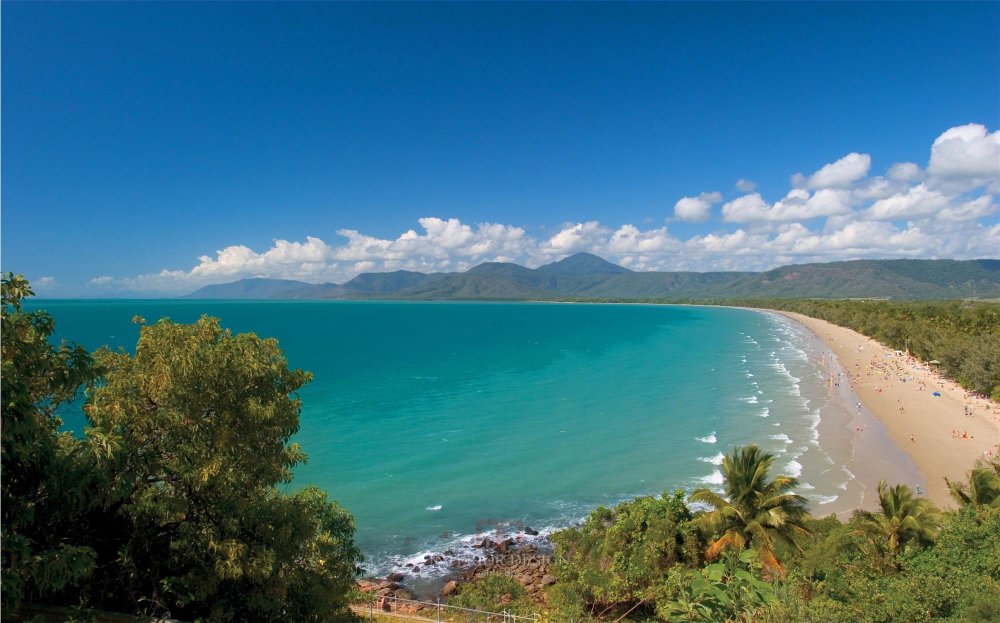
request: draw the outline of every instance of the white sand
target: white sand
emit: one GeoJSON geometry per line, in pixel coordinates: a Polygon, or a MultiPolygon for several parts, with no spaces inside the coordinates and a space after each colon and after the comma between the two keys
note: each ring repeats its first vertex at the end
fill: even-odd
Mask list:
{"type": "MultiPolygon", "coordinates": [[[[849,382],[863,404],[883,425],[891,442],[909,456],[923,476],[927,496],[939,506],[954,506],[943,478],[965,481],[967,472],[988,452],[996,453],[1000,438],[1000,404],[972,396],[957,384],[940,376],[933,369],[904,354],[900,355],[876,341],[849,329],[796,313],[780,312],[811,330],[827,345],[850,376],[849,382]],[[932,396],[936,390],[941,397],[932,396]]],[[[879,478],[876,467],[885,457],[867,447],[862,438],[869,431],[858,431],[854,460],[863,466],[854,472],[866,492],[865,508],[872,508],[872,496],[879,478]]],[[[887,449],[885,456],[893,454],[887,449]]]]}

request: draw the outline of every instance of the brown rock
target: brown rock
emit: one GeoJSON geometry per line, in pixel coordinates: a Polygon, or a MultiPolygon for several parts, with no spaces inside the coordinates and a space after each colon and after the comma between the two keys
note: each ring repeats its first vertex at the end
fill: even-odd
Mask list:
{"type": "Polygon", "coordinates": [[[541,582],[542,586],[549,586],[557,582],[557,578],[551,575],[546,574],[541,578],[541,582]]]}
{"type": "Polygon", "coordinates": [[[458,589],[458,585],[456,581],[452,580],[445,584],[445,585],[441,593],[445,596],[449,596],[456,593],[458,589]]]}

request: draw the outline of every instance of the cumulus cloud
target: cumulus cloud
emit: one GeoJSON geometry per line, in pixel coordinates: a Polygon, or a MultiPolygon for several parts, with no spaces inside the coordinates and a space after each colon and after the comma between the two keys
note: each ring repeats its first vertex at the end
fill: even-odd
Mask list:
{"type": "Polygon", "coordinates": [[[867,218],[881,220],[909,218],[932,215],[944,209],[949,203],[949,198],[939,192],[928,189],[925,185],[920,184],[902,193],[874,202],[871,207],[864,211],[862,215],[867,218]]]}
{"type": "Polygon", "coordinates": [[[1000,183],[1000,131],[989,133],[985,126],[978,124],[970,124],[949,129],[941,134],[932,144],[928,173],[944,186],[954,188],[969,189],[988,184],[996,192],[996,188],[1000,183]]]}
{"type": "MultiPolygon", "coordinates": [[[[181,293],[203,285],[250,277],[279,277],[306,281],[343,283],[361,272],[405,269],[426,272],[465,270],[485,261],[514,262],[533,267],[582,251],[592,252],[636,270],[763,270],[785,263],[875,257],[952,257],[961,259],[1000,256],[1000,208],[994,198],[1000,191],[1000,132],[990,133],[984,125],[971,124],[945,130],[930,146],[927,167],[909,161],[890,164],[881,175],[869,176],[872,164],[870,155],[854,151],[808,175],[793,174],[788,192],[777,200],[766,199],[747,178],[736,183],[743,194],[723,204],[718,214],[712,208],[724,200],[716,191],[680,198],[673,207],[673,216],[698,231],[682,240],[665,227],[644,229],[632,223],[570,222],[553,229],[538,228],[548,233],[534,237],[523,227],[496,222],[466,223],[459,219],[428,216],[395,237],[382,238],[351,229],[338,229],[332,243],[311,235],[301,241],[275,240],[270,248],[258,250],[237,243],[198,258],[193,267],[125,278],[94,277],[88,285],[110,291],[127,289],[138,292],[181,293]]],[[[48,277],[33,282],[41,288],[56,283],[48,277]]]]}
{"type": "MultiPolygon", "coordinates": [[[[963,202],[959,205],[945,208],[939,213],[938,218],[944,221],[971,221],[976,220],[996,214],[1000,208],[988,194],[975,199],[963,202]]],[[[1000,237],[997,242],[999,250],[1000,248],[1000,237]]]]}
{"type": "Polygon", "coordinates": [[[755,191],[757,186],[756,182],[745,178],[741,178],[736,182],[735,186],[738,191],[745,193],[751,193],[755,191]]]}
{"type": "Polygon", "coordinates": [[[897,182],[911,182],[920,179],[922,173],[919,165],[911,162],[903,162],[893,164],[888,171],[887,176],[890,179],[897,182]]]}
{"type": "Polygon", "coordinates": [[[867,175],[871,166],[871,157],[867,154],[862,154],[854,152],[847,155],[833,163],[826,164],[810,176],[807,181],[808,187],[813,189],[834,188],[850,188],[853,184],[867,175]]]}
{"type": "Polygon", "coordinates": [[[850,209],[850,194],[843,190],[824,188],[811,195],[804,189],[793,189],[782,199],[771,206],[757,193],[743,196],[723,205],[724,219],[729,222],[742,223],[764,221],[784,221],[803,220],[848,213],[850,209]]]}
{"type": "MultiPolygon", "coordinates": [[[[712,205],[721,201],[723,196],[718,192],[707,192],[701,194],[696,197],[684,197],[677,201],[674,208],[675,217],[681,220],[692,222],[702,222],[708,220],[712,205]]],[[[747,180],[739,180],[744,183],[747,180]]]]}
{"type": "Polygon", "coordinates": [[[668,234],[666,227],[644,232],[633,225],[627,224],[617,229],[611,236],[606,249],[612,254],[624,256],[634,254],[645,255],[643,254],[660,253],[672,249],[678,249],[679,243],[668,234]]]}
{"type": "Polygon", "coordinates": [[[591,248],[598,242],[607,235],[609,230],[596,221],[591,221],[584,223],[578,223],[564,227],[541,245],[542,252],[548,255],[565,255],[591,248]]]}

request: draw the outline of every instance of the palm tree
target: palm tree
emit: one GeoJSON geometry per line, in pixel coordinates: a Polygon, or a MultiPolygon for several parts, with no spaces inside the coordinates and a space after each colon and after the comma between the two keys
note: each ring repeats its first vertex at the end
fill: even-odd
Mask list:
{"type": "Polygon", "coordinates": [[[887,537],[890,550],[895,554],[907,543],[913,540],[924,543],[932,542],[941,531],[941,516],[939,511],[929,500],[915,496],[914,492],[907,486],[900,484],[890,488],[883,479],[877,487],[882,516],[880,526],[887,537]]]}
{"type": "Polygon", "coordinates": [[[990,462],[985,466],[981,464],[970,472],[968,478],[968,483],[954,482],[946,478],[945,479],[952,496],[960,505],[984,505],[996,507],[1000,507],[1000,461],[995,460],[990,462]]]}
{"type": "Polygon", "coordinates": [[[803,524],[808,517],[805,498],[791,492],[799,485],[797,478],[780,475],[768,480],[768,472],[774,461],[774,455],[763,452],[755,445],[734,448],[732,454],[724,457],[721,468],[725,481],[725,496],[704,488],[693,491],[691,501],[706,504],[714,509],[701,515],[700,522],[707,531],[720,535],[706,550],[706,558],[713,559],[727,549],[741,550],[751,545],[757,550],[761,563],[770,571],[783,575],[784,569],[774,552],[775,541],[780,540],[800,549],[791,537],[796,534],[810,534],[803,524]]]}

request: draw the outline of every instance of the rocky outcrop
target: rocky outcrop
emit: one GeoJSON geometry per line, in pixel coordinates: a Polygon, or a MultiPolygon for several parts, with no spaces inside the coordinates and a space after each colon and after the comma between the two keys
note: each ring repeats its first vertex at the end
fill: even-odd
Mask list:
{"type": "Polygon", "coordinates": [[[556,578],[548,572],[552,562],[552,555],[546,550],[541,550],[535,545],[518,545],[511,538],[497,543],[492,543],[490,552],[483,560],[462,574],[461,582],[469,582],[491,574],[501,574],[511,576],[526,589],[534,601],[541,604],[545,603],[544,589],[556,582],[556,578]]]}

